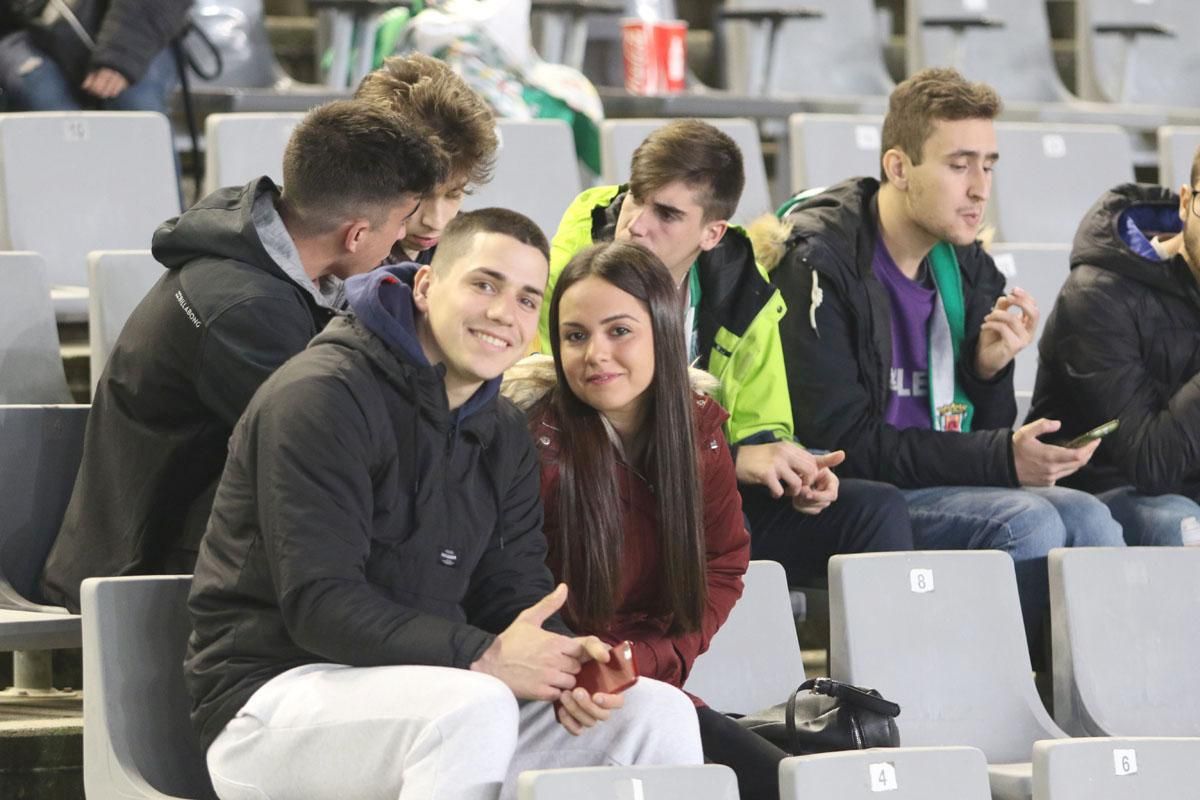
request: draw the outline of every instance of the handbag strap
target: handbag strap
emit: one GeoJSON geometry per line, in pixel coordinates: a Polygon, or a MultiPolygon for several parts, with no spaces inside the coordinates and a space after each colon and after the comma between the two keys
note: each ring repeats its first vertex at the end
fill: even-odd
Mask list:
{"type": "Polygon", "coordinates": [[[795,720],[795,712],[798,694],[804,689],[803,685],[793,692],[792,692],[787,701],[785,717],[785,723],[787,735],[787,740],[791,745],[789,749],[791,753],[796,754],[799,748],[798,745],[795,720]]]}
{"type": "Polygon", "coordinates": [[[64,0],[49,0],[49,5],[55,9],[89,51],[94,51],[96,46],[95,41],[77,17],[70,5],[64,0]]]}
{"type": "Polygon", "coordinates": [[[845,683],[828,678],[818,678],[805,681],[797,691],[808,690],[834,697],[861,708],[889,717],[899,716],[901,710],[899,705],[880,696],[872,690],[867,690],[845,683]]]}

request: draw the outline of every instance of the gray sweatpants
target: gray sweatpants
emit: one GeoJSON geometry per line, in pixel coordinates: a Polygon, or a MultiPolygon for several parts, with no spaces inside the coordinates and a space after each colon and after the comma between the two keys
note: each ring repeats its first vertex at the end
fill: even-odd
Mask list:
{"type": "Polygon", "coordinates": [[[209,771],[220,800],[320,800],[342,798],[393,800],[491,800],[515,797],[516,776],[523,770],[574,766],[703,763],[695,709],[685,694],[668,685],[645,677],[625,693],[625,707],[576,738],[559,725],[549,702],[518,702],[505,684],[491,676],[459,669],[417,666],[359,668],[320,663],[297,668],[276,677],[258,690],[216,739],[206,755],[209,771]]]}

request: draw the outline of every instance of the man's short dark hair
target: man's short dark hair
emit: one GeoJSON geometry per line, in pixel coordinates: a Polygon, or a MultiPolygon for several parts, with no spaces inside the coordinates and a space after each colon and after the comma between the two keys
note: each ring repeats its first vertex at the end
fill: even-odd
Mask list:
{"type": "Polygon", "coordinates": [[[419,53],[387,58],[381,67],[365,76],[356,91],[355,98],[371,102],[396,114],[413,130],[420,130],[447,154],[449,178],[465,178],[469,184],[481,185],[490,179],[498,146],[495,118],[487,103],[444,61],[419,53]]]}
{"type": "MultiPolygon", "coordinates": [[[[968,81],[953,68],[928,68],[914,74],[896,86],[889,99],[888,111],[883,124],[881,136],[881,155],[894,148],[903,151],[915,166],[921,163],[923,145],[933,133],[934,124],[939,121],[957,121],[969,119],[994,119],[1001,111],[1002,103],[994,89],[984,83],[968,81]]],[[[887,176],[881,171],[881,179],[886,182],[887,176]]]]}
{"type": "Polygon", "coordinates": [[[681,181],[697,194],[697,201],[703,209],[705,222],[730,219],[735,211],[744,187],[744,173],[742,153],[732,138],[710,124],[694,119],[679,119],[671,122],[653,131],[634,152],[631,166],[630,191],[635,199],[640,200],[674,182],[681,181]]]}
{"type": "Polygon", "coordinates": [[[545,235],[536,223],[521,213],[506,209],[492,207],[458,214],[446,225],[431,265],[435,273],[444,273],[451,264],[469,250],[477,233],[494,233],[507,236],[536,249],[549,261],[549,244],[545,235]]]}
{"type": "Polygon", "coordinates": [[[409,195],[425,196],[446,178],[446,155],[408,127],[394,114],[362,101],[346,100],[325,104],[308,113],[292,134],[285,151],[283,167],[283,200],[302,230],[310,235],[328,232],[348,220],[365,217],[374,226],[383,224],[391,211],[409,195]]]}

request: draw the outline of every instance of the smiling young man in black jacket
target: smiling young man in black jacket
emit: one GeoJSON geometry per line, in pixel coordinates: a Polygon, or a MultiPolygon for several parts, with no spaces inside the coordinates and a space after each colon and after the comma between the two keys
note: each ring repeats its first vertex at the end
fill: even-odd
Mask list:
{"type": "Polygon", "coordinates": [[[1132,545],[1181,545],[1185,534],[1200,535],[1200,353],[1200,223],[1199,219],[1200,151],[1193,161],[1189,183],[1176,193],[1158,186],[1124,184],[1105,193],[1081,221],[1070,258],[1071,269],[1039,342],[1039,367],[1031,414],[1064,419],[1064,435],[1075,436],[1116,418],[1121,422],[1088,465],[1069,480],[1069,485],[1096,493],[1123,525],[1126,542],[1132,545]]]}
{"type": "Polygon", "coordinates": [[[342,280],[376,267],[405,232],[405,223],[424,194],[445,177],[444,157],[388,112],[360,102],[343,101],[315,109],[294,131],[285,154],[283,191],[267,177],[216,192],[156,230],[151,252],[167,269],[128,318],[98,381],[88,421],[80,470],[60,531],[42,574],[42,590],[48,600],[78,611],[80,581],[87,577],[191,571],[234,425],[259,385],[286,360],[302,350],[344,304],[342,280]]]}
{"type": "Polygon", "coordinates": [[[952,69],[927,69],[896,86],[882,130],[882,181],[858,177],[797,200],[782,220],[790,227],[784,255],[772,275],[789,308],[780,326],[798,435],[813,446],[845,449],[844,476],[886,481],[901,488],[910,508],[915,546],[922,549],[1002,549],[1014,559],[1026,630],[1034,644],[1049,600],[1045,558],[1051,547],[1122,543],[1120,529],[1102,503],[1084,493],[1053,485],[1088,461],[1096,445],[1072,451],[1037,439],[1058,429],[1058,422],[1040,419],[1014,432],[1013,356],[1033,339],[1038,311],[1031,296],[1018,288],[1005,295],[1004,280],[976,238],[991,187],[992,171],[999,156],[993,122],[1001,103],[991,87],[966,81],[952,69]]]}
{"type": "Polygon", "coordinates": [[[670,686],[644,678],[623,695],[589,694],[573,682],[582,661],[609,658],[607,646],[594,637],[573,637],[557,616],[568,587],[554,587],[545,560],[538,463],[522,412],[498,396],[500,374],[526,352],[535,332],[547,274],[548,243],[535,224],[515,212],[487,209],[458,216],[448,226],[432,265],[390,266],[346,283],[354,316],[338,319],[263,385],[237,426],[197,565],[189,604],[194,624],[185,668],[214,787],[220,797],[486,799],[513,795],[520,770],[561,766],[649,763],[700,763],[701,751],[695,713],[686,695],[670,686]]]}

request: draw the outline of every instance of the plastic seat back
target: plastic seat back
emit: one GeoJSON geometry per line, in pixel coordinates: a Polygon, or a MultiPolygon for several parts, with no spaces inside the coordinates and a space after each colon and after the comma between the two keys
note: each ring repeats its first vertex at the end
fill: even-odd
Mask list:
{"type": "Polygon", "coordinates": [[[1049,27],[1044,0],[1003,0],[996,2],[961,0],[908,0],[906,14],[907,71],[910,75],[922,68],[936,66],[953,67],[969,79],[988,83],[1007,101],[1058,102],[1068,100],[1071,96],[1061,81],[1054,63],[1049,27]]]}
{"type": "MultiPolygon", "coordinates": [[[[275,57],[266,28],[263,0],[196,0],[192,10],[192,19],[212,42],[221,55],[222,71],[213,80],[207,80],[193,75],[191,79],[200,85],[243,88],[283,87],[292,82],[275,57]]],[[[203,44],[189,48],[208,69],[213,61],[203,44]]]]}
{"type": "Polygon", "coordinates": [[[1023,123],[997,123],[995,127],[1000,157],[996,170],[992,193],[1000,240],[1009,242],[1070,244],[1083,216],[1101,194],[1116,185],[1134,180],[1133,158],[1128,134],[1118,126],[1023,123]]]}
{"type": "Polygon", "coordinates": [[[752,561],[744,577],[745,590],[724,624],[712,639],[708,650],[696,659],[684,687],[689,692],[701,698],[711,707],[720,711],[747,714],[781,703],[805,680],[804,671],[785,573],[781,565],[772,561],[752,561]]]}
{"type": "Polygon", "coordinates": [[[86,253],[98,249],[110,250],[149,247],[155,228],[180,211],[180,198],[169,126],[164,115],[148,112],[46,112],[0,114],[0,249],[34,250],[44,257],[51,286],[86,286],[86,253]]]}
{"type": "Polygon", "coordinates": [[[581,190],[580,174],[570,127],[563,120],[499,120],[497,126],[500,139],[500,146],[492,180],[468,195],[462,207],[464,211],[493,206],[509,208],[527,215],[541,228],[548,238],[552,238],[565,211],[581,190]]]}
{"type": "Polygon", "coordinates": [[[4,489],[0,494],[0,607],[30,610],[36,610],[38,605],[37,581],[60,527],[72,490],[80,462],[89,407],[85,405],[3,405],[0,410],[0,484],[4,489]]]}
{"type": "Polygon", "coordinates": [[[1086,736],[1200,736],[1200,689],[1191,678],[1200,662],[1200,595],[1196,590],[1196,577],[1200,572],[1200,548],[1141,547],[1064,549],[1052,550],[1049,559],[1053,636],[1055,717],[1070,734],[1086,736]]]}
{"type": "MultiPolygon", "coordinates": [[[[894,87],[883,58],[885,35],[880,33],[875,3],[871,0],[776,0],[765,7],[788,9],[810,9],[821,13],[820,18],[783,21],[779,26],[770,72],[765,75],[766,94],[773,96],[844,96],[855,97],[886,96],[894,87]]],[[[753,23],[732,20],[724,24],[720,39],[724,53],[725,87],[736,92],[746,92],[763,81],[768,44],[765,31],[753,23]]],[[[742,8],[763,9],[764,4],[755,0],[729,0],[724,6],[731,10],[742,8]]]]}
{"type": "Polygon", "coordinates": [[[517,800],[644,800],[659,798],[688,798],[692,800],[738,800],[736,776],[727,766],[711,764],[682,766],[599,767],[527,771],[518,777],[517,800]]]}
{"type": "Polygon", "coordinates": [[[789,189],[794,192],[832,185],[855,176],[879,177],[881,161],[881,131],[883,118],[876,116],[796,113],[789,116],[789,151],[791,159],[791,180],[789,189]]]}
{"type": "Polygon", "coordinates": [[[876,689],[902,707],[898,723],[904,746],[966,745],[980,748],[992,765],[1029,761],[1033,741],[1063,736],[1043,708],[1034,686],[1017,593],[1012,557],[1000,551],[918,551],[914,552],[833,556],[829,566],[831,621],[830,667],[833,678],[876,689]]]}
{"type": "MultiPolygon", "coordinates": [[[[773,209],[757,126],[752,120],[735,118],[717,118],[703,120],[730,136],[742,152],[745,181],[741,199],[731,221],[744,224],[773,209]]],[[[650,133],[671,121],[666,119],[626,119],[622,120],[605,120],[601,125],[601,146],[602,180],[608,183],[623,183],[629,180],[633,153],[650,133]]]]}
{"type": "Polygon", "coordinates": [[[152,257],[150,250],[122,250],[118,251],[92,251],[88,259],[89,281],[89,331],[91,383],[93,394],[117,339],[129,316],[154,284],[165,272],[163,266],[152,257]]]}
{"type": "Polygon", "coordinates": [[[1163,126],[1158,129],[1158,152],[1159,184],[1177,191],[1181,185],[1191,185],[1191,168],[1197,150],[1200,146],[1200,126],[1163,126]]]}
{"type": "Polygon", "coordinates": [[[183,659],[191,625],[186,604],[191,576],[147,576],[86,579],[81,588],[84,666],[84,780],[88,798],[213,798],[201,746],[189,718],[191,701],[184,684],[183,659]]]}
{"type": "Polygon", "coordinates": [[[65,375],[50,288],[43,259],[36,252],[0,252],[0,282],[4,287],[5,312],[0,315],[0,403],[65,403],[71,400],[65,375]]]}
{"type": "Polygon", "coordinates": [[[1033,752],[1033,800],[1184,800],[1197,797],[1195,765],[1200,759],[1200,738],[1094,738],[1037,742],[1033,752]]]}
{"type": "Polygon", "coordinates": [[[816,798],[836,798],[840,800],[874,800],[882,795],[890,800],[991,800],[987,764],[981,750],[968,747],[919,748],[898,747],[820,754],[787,758],[780,765],[781,800],[812,800],[816,798]]]}
{"type": "Polygon", "coordinates": [[[1200,85],[1192,77],[1200,66],[1200,53],[1189,44],[1200,23],[1200,5],[1187,0],[1088,0],[1074,3],[1076,39],[1075,49],[1077,82],[1082,96],[1088,99],[1122,103],[1195,107],[1200,106],[1200,85]],[[1159,27],[1168,36],[1135,29],[1159,27]]]}
{"type": "Polygon", "coordinates": [[[205,170],[205,194],[226,186],[240,186],[262,175],[268,175],[278,186],[283,184],[283,158],[289,136],[305,114],[299,112],[211,114],[205,120],[206,161],[205,170]]]}
{"type": "Polygon", "coordinates": [[[1021,287],[1031,294],[1038,306],[1040,313],[1033,343],[1018,353],[1015,359],[1014,388],[1019,394],[1024,392],[1031,396],[1035,385],[1038,366],[1038,349],[1037,344],[1059,292],[1069,273],[1070,246],[1047,244],[1016,244],[998,243],[991,246],[991,254],[997,267],[1006,277],[1006,288],[1021,287]]]}

